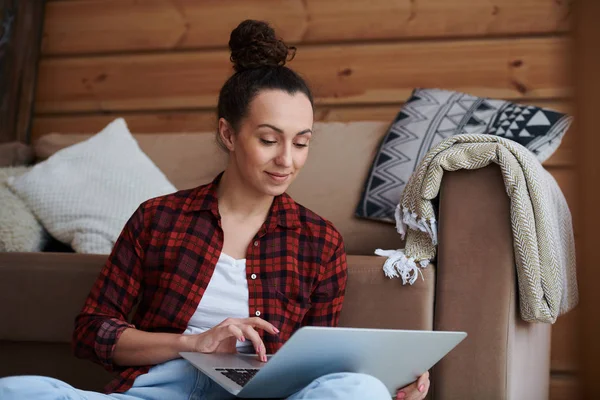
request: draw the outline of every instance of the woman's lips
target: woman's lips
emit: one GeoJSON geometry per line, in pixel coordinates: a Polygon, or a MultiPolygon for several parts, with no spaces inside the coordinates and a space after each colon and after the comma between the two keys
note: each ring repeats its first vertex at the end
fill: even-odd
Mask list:
{"type": "Polygon", "coordinates": [[[285,182],[289,177],[292,174],[284,174],[267,172],[266,173],[270,178],[276,182],[281,183],[285,182]]]}

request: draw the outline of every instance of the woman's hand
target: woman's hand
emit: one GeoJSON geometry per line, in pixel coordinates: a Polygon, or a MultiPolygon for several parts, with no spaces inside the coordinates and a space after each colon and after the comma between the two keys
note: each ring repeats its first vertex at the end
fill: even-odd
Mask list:
{"type": "Polygon", "coordinates": [[[430,386],[429,373],[430,372],[426,372],[422,375],[421,375],[417,381],[405,387],[398,390],[397,393],[396,399],[411,400],[417,400],[424,399],[428,392],[430,386]]]}
{"type": "Polygon", "coordinates": [[[278,334],[280,331],[267,321],[257,317],[241,319],[228,318],[213,328],[203,333],[193,337],[193,351],[204,353],[213,353],[217,352],[236,353],[236,340],[244,341],[250,339],[258,355],[259,360],[263,362],[267,362],[266,349],[263,342],[255,328],[262,329],[272,334],[278,334]]]}

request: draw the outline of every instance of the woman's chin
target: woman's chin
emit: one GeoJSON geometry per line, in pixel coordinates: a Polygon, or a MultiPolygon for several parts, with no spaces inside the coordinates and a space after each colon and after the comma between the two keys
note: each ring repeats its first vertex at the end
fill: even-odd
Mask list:
{"type": "Polygon", "coordinates": [[[271,196],[278,196],[284,193],[287,189],[289,185],[281,186],[283,185],[276,185],[278,186],[272,185],[267,185],[263,186],[261,191],[266,195],[271,196]]]}
{"type": "Polygon", "coordinates": [[[260,192],[264,193],[265,195],[272,196],[278,196],[282,194],[288,189],[289,185],[289,183],[283,184],[275,184],[268,182],[261,182],[260,188],[260,192]]]}
{"type": "Polygon", "coordinates": [[[283,194],[288,188],[293,181],[295,176],[291,175],[283,181],[279,181],[276,179],[269,179],[269,178],[261,180],[260,185],[260,191],[266,195],[273,196],[277,196],[283,194]]]}

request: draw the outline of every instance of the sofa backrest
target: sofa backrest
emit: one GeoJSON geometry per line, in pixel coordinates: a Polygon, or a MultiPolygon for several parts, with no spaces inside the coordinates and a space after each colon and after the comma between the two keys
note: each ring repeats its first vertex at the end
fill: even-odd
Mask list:
{"type": "MultiPolygon", "coordinates": [[[[356,218],[354,213],[362,194],[364,184],[379,145],[389,126],[389,122],[355,122],[349,123],[329,122],[316,123],[308,161],[288,192],[296,201],[331,221],[343,235],[349,254],[372,254],[376,248],[395,249],[402,247],[402,242],[393,225],[385,223],[356,218]]],[[[155,163],[178,189],[190,188],[209,182],[227,165],[227,154],[217,147],[214,132],[193,133],[134,134],[141,148],[155,163]]],[[[53,133],[42,137],[33,145],[39,161],[47,158],[60,149],[89,138],[91,134],[63,134],[53,133]]]]}

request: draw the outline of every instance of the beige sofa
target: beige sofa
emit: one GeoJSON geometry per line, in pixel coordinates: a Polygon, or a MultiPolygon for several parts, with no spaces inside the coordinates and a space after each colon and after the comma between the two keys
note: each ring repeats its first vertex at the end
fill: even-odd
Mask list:
{"type": "MultiPolygon", "coordinates": [[[[348,252],[349,280],[341,324],[347,326],[415,329],[424,330],[462,330],[468,332],[469,337],[437,365],[432,372],[431,399],[547,399],[549,382],[550,325],[524,323],[519,316],[508,202],[498,168],[492,166],[479,170],[448,173],[444,179],[440,196],[439,247],[438,259],[413,286],[403,286],[400,280],[386,278],[382,271],[383,258],[373,255],[375,248],[392,249],[403,247],[400,238],[392,225],[354,218],[354,211],[376,150],[388,126],[387,122],[317,124],[308,163],[289,191],[296,200],[332,221],[344,236],[348,252]]],[[[74,320],[106,256],[63,253],[0,253],[0,376],[19,374],[39,374],[57,377],[81,388],[99,390],[111,377],[98,366],[72,357],[69,344],[74,320]]],[[[213,133],[157,134],[136,136],[141,147],[179,190],[209,182],[225,165],[226,155],[216,148],[213,133]]],[[[61,148],[83,139],[89,135],[53,135],[42,137],[35,145],[36,154],[41,160],[61,148]]]]}

